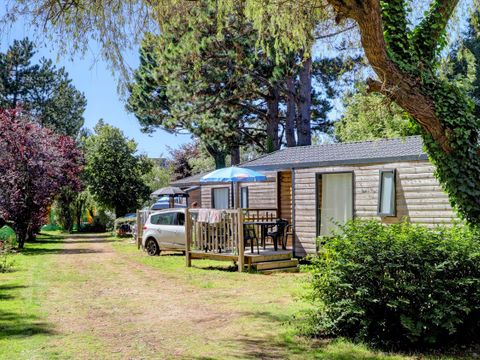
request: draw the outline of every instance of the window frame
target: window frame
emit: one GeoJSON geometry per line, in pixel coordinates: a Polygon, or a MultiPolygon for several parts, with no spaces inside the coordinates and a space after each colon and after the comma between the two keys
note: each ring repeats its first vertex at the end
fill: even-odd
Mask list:
{"type": "Polygon", "coordinates": [[[356,195],[355,180],[356,182],[355,176],[356,177],[355,171],[351,170],[347,170],[343,171],[333,171],[315,172],[315,207],[316,237],[320,237],[321,227],[322,204],[319,200],[320,190],[321,192],[322,188],[319,189],[318,183],[319,179],[323,181],[322,175],[348,174],[351,174],[352,178],[352,219],[356,219],[355,199],[356,195]]]}
{"type": "Polygon", "coordinates": [[[396,217],[397,205],[396,197],[397,193],[396,184],[397,173],[396,169],[380,169],[379,172],[379,181],[377,211],[377,215],[381,217],[396,217]],[[390,212],[384,213],[381,211],[382,207],[382,203],[383,181],[383,177],[385,173],[389,173],[393,174],[393,197],[392,199],[393,205],[390,212]]]}
{"type": "Polygon", "coordinates": [[[227,209],[229,209],[231,205],[230,204],[230,198],[231,196],[230,191],[230,187],[226,186],[221,186],[223,187],[212,187],[211,190],[211,206],[213,209],[217,209],[215,206],[215,190],[223,189],[227,189],[227,202],[228,206],[227,209]]]}
{"type": "Polygon", "coordinates": [[[248,186],[243,186],[241,187],[240,188],[240,207],[243,208],[249,208],[249,190],[248,186]],[[246,191],[246,206],[243,206],[243,197],[242,195],[243,191],[246,191]]]}

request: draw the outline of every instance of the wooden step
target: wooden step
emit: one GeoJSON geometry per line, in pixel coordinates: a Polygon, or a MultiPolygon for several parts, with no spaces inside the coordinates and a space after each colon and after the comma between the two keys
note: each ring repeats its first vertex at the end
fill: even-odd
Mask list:
{"type": "Polygon", "coordinates": [[[259,271],[264,270],[283,268],[295,267],[298,266],[298,260],[296,259],[289,259],[287,260],[281,260],[273,261],[261,262],[253,264],[254,268],[259,271]]]}
{"type": "Polygon", "coordinates": [[[296,267],[281,268],[275,269],[263,270],[259,271],[260,273],[265,274],[269,274],[281,272],[295,273],[299,272],[299,270],[298,266],[294,266],[296,267]]]}
{"type": "MultiPolygon", "coordinates": [[[[269,261],[282,260],[289,260],[292,258],[292,254],[288,252],[289,253],[281,253],[279,254],[272,251],[272,252],[267,254],[263,253],[259,255],[255,254],[245,254],[245,258],[250,258],[251,264],[256,263],[269,261]]],[[[246,259],[245,263],[248,263],[248,259],[246,259]]]]}

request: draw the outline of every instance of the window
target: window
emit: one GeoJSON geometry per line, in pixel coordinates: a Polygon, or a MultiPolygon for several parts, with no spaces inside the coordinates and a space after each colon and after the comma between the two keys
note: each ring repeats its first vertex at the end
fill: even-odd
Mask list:
{"type": "Polygon", "coordinates": [[[248,191],[248,187],[241,187],[240,192],[240,198],[241,208],[248,208],[249,206],[248,191]]]}
{"type": "Polygon", "coordinates": [[[395,216],[396,214],[395,198],[396,194],[395,187],[396,189],[395,182],[396,174],[395,170],[381,170],[380,173],[379,198],[378,209],[378,216],[395,216]]]}
{"type": "Polygon", "coordinates": [[[151,216],[151,223],[157,225],[174,225],[176,217],[176,213],[174,212],[169,212],[171,213],[166,213],[156,214],[151,216]]]}
{"type": "Polygon", "coordinates": [[[182,212],[178,212],[177,215],[177,222],[176,224],[180,226],[183,226],[185,222],[185,214],[182,212]]]}
{"type": "Polygon", "coordinates": [[[213,188],[212,191],[212,207],[216,209],[225,209],[229,208],[229,190],[228,186],[223,188],[213,188]]]}
{"type": "Polygon", "coordinates": [[[339,173],[319,174],[317,177],[317,234],[321,236],[328,236],[342,224],[353,218],[353,172],[345,172],[339,173]]]}

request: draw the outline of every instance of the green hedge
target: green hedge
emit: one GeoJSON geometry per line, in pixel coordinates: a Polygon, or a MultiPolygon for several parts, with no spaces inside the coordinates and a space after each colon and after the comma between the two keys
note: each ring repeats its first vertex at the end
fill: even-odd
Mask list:
{"type": "Polygon", "coordinates": [[[310,333],[321,336],[342,336],[383,347],[396,348],[413,348],[441,346],[478,339],[480,320],[480,233],[465,226],[427,228],[406,223],[387,226],[373,221],[353,221],[346,224],[338,233],[323,244],[318,256],[313,259],[309,269],[313,272],[311,299],[316,306],[306,327],[310,333]]]}
{"type": "Polygon", "coordinates": [[[11,228],[7,226],[2,226],[4,227],[0,227],[0,241],[5,241],[12,240],[12,241],[16,238],[15,233],[12,228],[11,228]]]}

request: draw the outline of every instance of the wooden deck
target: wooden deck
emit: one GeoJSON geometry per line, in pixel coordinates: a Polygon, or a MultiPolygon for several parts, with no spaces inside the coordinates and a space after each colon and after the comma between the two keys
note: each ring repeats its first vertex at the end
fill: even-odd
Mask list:
{"type": "MultiPolygon", "coordinates": [[[[270,272],[277,269],[281,269],[297,267],[298,263],[297,259],[292,259],[292,249],[274,251],[272,246],[271,248],[267,247],[267,249],[260,249],[259,255],[255,250],[253,254],[249,251],[244,253],[243,265],[245,269],[250,270],[254,269],[261,272],[270,272]]],[[[236,263],[240,266],[242,266],[238,255],[230,252],[226,253],[208,252],[197,250],[190,250],[190,259],[208,259],[222,261],[232,261],[236,263]]]]}
{"type": "MultiPolygon", "coordinates": [[[[272,249],[266,248],[268,249],[260,249],[259,255],[255,250],[253,254],[248,251],[244,253],[244,259],[245,263],[249,262],[253,263],[258,262],[276,260],[290,259],[292,256],[292,249],[274,251],[272,247],[272,249]]],[[[238,261],[238,255],[231,252],[220,253],[216,252],[207,252],[200,250],[191,250],[190,253],[192,259],[208,259],[228,261],[238,261]]]]}
{"type": "MultiPolygon", "coordinates": [[[[282,271],[279,269],[286,269],[286,271],[297,271],[298,260],[293,258],[291,249],[274,251],[273,245],[268,245],[265,249],[261,248],[258,254],[256,245],[252,253],[250,246],[244,246],[248,243],[244,238],[244,227],[247,222],[271,220],[276,218],[277,213],[269,209],[233,209],[221,210],[219,214],[217,210],[213,210],[212,214],[217,216],[215,221],[208,222],[204,220],[206,213],[213,209],[187,209],[185,222],[186,230],[186,265],[190,267],[193,259],[206,259],[235,262],[238,266],[238,270],[253,269],[264,272],[282,271]],[[202,221],[199,220],[202,214],[202,221]]],[[[253,229],[260,235],[260,229],[253,229]]],[[[248,226],[253,226],[249,222],[248,226]]]]}

